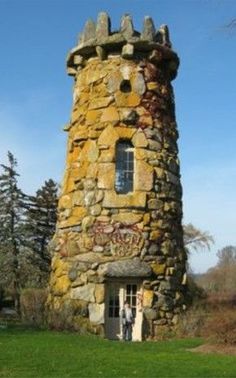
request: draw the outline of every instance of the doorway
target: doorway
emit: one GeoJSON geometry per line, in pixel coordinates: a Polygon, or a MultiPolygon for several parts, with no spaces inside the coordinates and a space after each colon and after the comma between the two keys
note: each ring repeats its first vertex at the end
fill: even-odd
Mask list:
{"type": "Polygon", "coordinates": [[[105,318],[105,334],[108,339],[122,339],[122,328],[120,320],[120,312],[123,307],[126,300],[129,302],[133,312],[134,320],[132,340],[135,341],[142,341],[142,311],[140,299],[141,294],[140,289],[141,285],[140,282],[134,281],[129,280],[117,282],[112,281],[107,283],[106,291],[105,318]]]}

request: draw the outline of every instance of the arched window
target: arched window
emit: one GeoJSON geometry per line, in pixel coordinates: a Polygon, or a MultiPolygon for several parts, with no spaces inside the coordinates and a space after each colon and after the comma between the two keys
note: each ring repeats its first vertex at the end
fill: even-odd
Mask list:
{"type": "Polygon", "coordinates": [[[128,193],[133,191],[134,161],[134,152],[132,144],[128,141],[124,140],[120,141],[116,144],[116,169],[115,188],[117,193],[124,194],[128,193]]]}

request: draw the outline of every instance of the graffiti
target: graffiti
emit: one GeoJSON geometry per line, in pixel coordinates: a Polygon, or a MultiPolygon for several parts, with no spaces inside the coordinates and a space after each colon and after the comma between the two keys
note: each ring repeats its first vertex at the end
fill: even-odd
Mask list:
{"type": "Polygon", "coordinates": [[[109,224],[105,222],[97,222],[93,227],[93,233],[95,234],[94,241],[98,243],[104,244],[109,245],[111,254],[117,256],[132,256],[137,255],[140,251],[140,244],[142,244],[142,234],[138,227],[134,225],[124,225],[120,223],[109,224]]]}

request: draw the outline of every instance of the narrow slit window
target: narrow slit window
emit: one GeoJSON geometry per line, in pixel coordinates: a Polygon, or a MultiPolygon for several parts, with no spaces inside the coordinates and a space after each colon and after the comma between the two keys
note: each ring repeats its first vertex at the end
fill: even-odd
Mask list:
{"type": "Polygon", "coordinates": [[[128,193],[133,191],[134,171],[134,150],[132,144],[128,141],[119,141],[116,146],[116,171],[115,188],[117,193],[124,194],[128,193]]]}

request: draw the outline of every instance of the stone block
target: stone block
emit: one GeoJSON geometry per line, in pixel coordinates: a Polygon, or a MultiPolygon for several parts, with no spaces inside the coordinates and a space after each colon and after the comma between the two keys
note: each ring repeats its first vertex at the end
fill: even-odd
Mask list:
{"type": "Polygon", "coordinates": [[[133,91],[140,96],[142,96],[144,94],[146,90],[146,86],[145,81],[143,75],[139,72],[135,72],[134,76],[132,78],[131,82],[133,91]]]}
{"type": "Polygon", "coordinates": [[[83,207],[74,207],[72,211],[72,217],[76,218],[77,221],[81,221],[86,215],[87,213],[87,209],[83,207]]]}
{"type": "Polygon", "coordinates": [[[96,303],[100,304],[104,302],[105,300],[105,285],[103,284],[96,284],[95,287],[95,299],[96,303]]]}
{"type": "Polygon", "coordinates": [[[115,127],[115,129],[119,136],[119,139],[127,139],[131,140],[131,139],[136,131],[136,128],[126,127],[115,127]]]}
{"type": "Polygon", "coordinates": [[[147,163],[143,161],[140,160],[136,162],[135,172],[134,189],[138,191],[149,191],[152,189],[153,185],[153,173],[154,171],[152,166],[151,166],[147,163]]]}
{"type": "Polygon", "coordinates": [[[119,115],[117,109],[114,107],[109,107],[105,109],[104,109],[101,117],[100,122],[118,122],[119,120],[119,115]]]}
{"type": "Polygon", "coordinates": [[[147,147],[148,143],[148,142],[145,135],[142,131],[137,131],[134,135],[132,139],[133,146],[137,148],[144,147],[144,148],[147,147]]]}
{"type": "Polygon", "coordinates": [[[100,163],[98,167],[98,188],[101,189],[114,189],[115,175],[115,164],[113,163],[100,163]]]}
{"type": "Polygon", "coordinates": [[[110,125],[106,127],[107,128],[103,130],[98,140],[98,145],[101,146],[114,146],[116,142],[119,138],[119,136],[116,130],[113,126],[110,125]]]}
{"type": "Polygon", "coordinates": [[[89,319],[91,323],[96,324],[104,324],[104,314],[105,306],[103,302],[103,304],[91,303],[90,303],[88,307],[89,311],[89,319]]]}
{"type": "Polygon", "coordinates": [[[165,273],[166,265],[167,264],[162,264],[154,262],[152,264],[151,262],[151,267],[153,271],[156,275],[163,275],[165,273]]]}
{"type": "Polygon", "coordinates": [[[85,143],[80,155],[80,161],[85,161],[93,163],[97,161],[99,154],[99,150],[95,140],[87,140],[85,143]]]}
{"type": "Polygon", "coordinates": [[[157,319],[158,313],[157,315],[157,311],[151,308],[147,308],[149,307],[145,308],[144,308],[143,312],[144,316],[147,320],[153,320],[157,319]]]}
{"type": "Polygon", "coordinates": [[[66,275],[64,275],[57,278],[53,287],[53,291],[54,295],[58,296],[62,296],[62,295],[66,294],[70,286],[70,280],[68,276],[66,275]]]}
{"type": "Polygon", "coordinates": [[[135,208],[145,208],[146,204],[146,193],[144,192],[137,192],[137,191],[131,194],[127,194],[121,195],[123,194],[118,194],[114,191],[106,191],[104,195],[103,204],[105,208],[135,208]]]}
{"type": "Polygon", "coordinates": [[[137,214],[130,212],[123,212],[121,213],[112,215],[112,220],[116,222],[119,222],[126,226],[135,224],[141,221],[143,217],[143,215],[141,214],[137,214]]]}
{"type": "Polygon", "coordinates": [[[106,108],[109,105],[113,102],[113,96],[109,96],[107,97],[95,98],[91,100],[89,106],[89,110],[94,109],[106,108]]]}
{"type": "Polygon", "coordinates": [[[143,294],[143,307],[152,307],[153,300],[154,294],[153,290],[148,290],[144,289],[143,294]]]}
{"type": "Polygon", "coordinates": [[[137,94],[133,92],[129,93],[122,93],[121,91],[117,91],[115,94],[115,98],[116,104],[118,107],[135,107],[139,105],[141,100],[140,96],[137,94]]]}
{"type": "Polygon", "coordinates": [[[66,195],[62,196],[59,200],[58,207],[60,209],[70,209],[72,205],[72,202],[71,195],[66,195]]]}
{"type": "Polygon", "coordinates": [[[71,289],[71,299],[77,299],[84,300],[88,302],[95,302],[95,284],[93,283],[88,283],[88,284],[71,289]]]}

